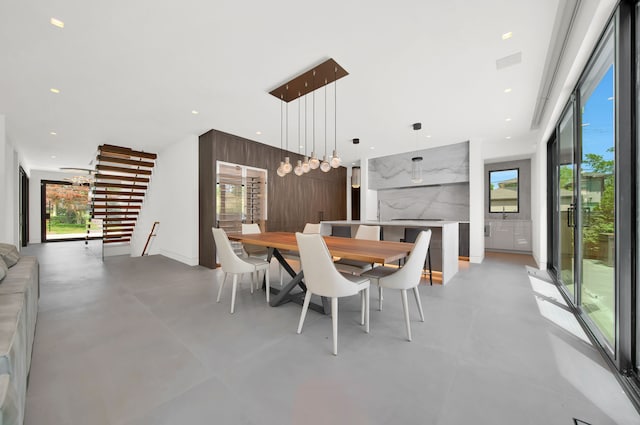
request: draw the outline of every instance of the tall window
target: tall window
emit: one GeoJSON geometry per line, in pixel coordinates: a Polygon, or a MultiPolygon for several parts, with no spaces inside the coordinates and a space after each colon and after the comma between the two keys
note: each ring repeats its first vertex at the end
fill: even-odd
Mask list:
{"type": "Polygon", "coordinates": [[[519,213],[519,168],[506,170],[492,171],[489,172],[489,212],[494,213],[519,213]]]}

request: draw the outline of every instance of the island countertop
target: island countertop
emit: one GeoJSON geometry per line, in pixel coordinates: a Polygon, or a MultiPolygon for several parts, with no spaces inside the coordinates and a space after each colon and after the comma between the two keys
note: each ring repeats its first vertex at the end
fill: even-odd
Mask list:
{"type": "Polygon", "coordinates": [[[433,270],[441,274],[443,285],[448,283],[451,279],[459,270],[458,260],[459,252],[459,221],[433,220],[390,220],[386,221],[368,220],[341,220],[337,221],[321,221],[321,234],[326,235],[331,235],[333,226],[351,226],[353,235],[359,225],[367,225],[380,226],[384,229],[384,240],[397,240],[403,236],[404,228],[431,228],[432,232],[431,247],[430,248],[432,255],[441,260],[434,261],[433,270]]]}

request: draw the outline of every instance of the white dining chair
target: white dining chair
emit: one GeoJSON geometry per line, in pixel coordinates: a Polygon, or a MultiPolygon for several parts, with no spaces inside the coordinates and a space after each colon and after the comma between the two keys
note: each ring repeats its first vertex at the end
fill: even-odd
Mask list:
{"type": "Polygon", "coordinates": [[[374,283],[378,285],[379,299],[379,310],[382,311],[383,295],[383,288],[400,289],[408,340],[412,340],[407,298],[407,289],[413,289],[420,316],[421,321],[424,322],[424,315],[419,294],[418,286],[422,276],[423,266],[429,246],[431,237],[431,230],[421,231],[417,238],[413,248],[406,262],[402,268],[382,267],[377,267],[362,274],[362,277],[368,278],[374,283]]]}
{"type": "Polygon", "coordinates": [[[264,270],[264,276],[266,284],[266,302],[270,301],[269,264],[267,261],[257,258],[250,257],[240,258],[234,251],[224,230],[216,228],[212,228],[213,235],[216,246],[216,251],[224,274],[224,278],[220,285],[217,297],[217,302],[220,302],[221,294],[228,274],[232,274],[233,278],[231,308],[230,313],[234,313],[238,276],[249,273],[251,276],[251,293],[253,293],[253,281],[255,280],[257,289],[259,280],[259,272],[264,270]]]}
{"type": "Polygon", "coordinates": [[[365,331],[369,334],[369,292],[370,282],[368,278],[343,274],[336,269],[324,240],[320,234],[304,234],[297,232],[296,237],[304,273],[304,280],[307,289],[297,331],[299,335],[302,329],[310,301],[313,294],[331,298],[331,309],[333,332],[333,354],[337,356],[338,326],[338,298],[361,294],[361,325],[365,325],[365,331]]]}
{"type": "MultiPolygon", "coordinates": [[[[320,234],[321,225],[312,223],[306,223],[302,233],[307,234],[320,234]]],[[[300,261],[299,253],[295,251],[281,251],[281,255],[285,258],[291,260],[300,261]]],[[[283,286],[284,276],[284,268],[280,265],[280,286],[283,286]]]]}
{"type": "MultiPolygon", "coordinates": [[[[335,262],[336,267],[341,271],[354,274],[361,274],[373,268],[373,264],[363,261],[347,259],[341,259],[335,262]]],[[[354,239],[371,240],[380,241],[380,226],[360,225],[357,230],[354,239]]]]}
{"type": "MultiPolygon", "coordinates": [[[[266,260],[268,256],[268,249],[264,247],[248,244],[243,244],[243,248],[246,253],[248,257],[254,257],[266,260]]],[[[248,234],[261,234],[261,229],[257,223],[241,223],[241,232],[243,235],[248,234]]]]}

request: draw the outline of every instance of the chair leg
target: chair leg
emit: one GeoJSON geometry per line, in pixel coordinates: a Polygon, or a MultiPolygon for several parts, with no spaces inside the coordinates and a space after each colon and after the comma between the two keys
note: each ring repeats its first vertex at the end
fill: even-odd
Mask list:
{"type": "Polygon", "coordinates": [[[402,289],[401,292],[402,302],[404,313],[406,326],[408,341],[412,341],[410,324],[407,297],[407,293],[406,289],[402,289]]]}
{"type": "Polygon", "coordinates": [[[234,274],[233,277],[232,296],[231,305],[231,309],[230,311],[232,315],[234,312],[234,308],[235,304],[236,294],[238,279],[238,274],[234,274]]]}
{"type": "Polygon", "coordinates": [[[370,298],[370,287],[366,287],[364,293],[365,291],[365,329],[366,333],[370,333],[370,298]]]}
{"type": "Polygon", "coordinates": [[[221,294],[227,277],[227,273],[225,271],[224,274],[223,280],[220,284],[218,293],[216,302],[220,303],[221,294]]]}
{"type": "Polygon", "coordinates": [[[364,325],[365,323],[365,292],[363,289],[361,292],[360,290],[361,300],[361,320],[360,325],[364,325]]]}
{"type": "Polygon", "coordinates": [[[312,294],[308,289],[305,296],[305,297],[301,314],[297,331],[298,334],[300,334],[302,329],[303,325],[309,305],[312,294]]]}
{"type": "Polygon", "coordinates": [[[284,286],[283,285],[284,269],[281,264],[279,268],[280,280],[280,286],[284,286]]]}
{"type": "Polygon", "coordinates": [[[419,293],[418,286],[415,286],[413,289],[414,294],[419,311],[420,317],[422,322],[425,322],[423,310],[419,293]]]}
{"type": "Polygon", "coordinates": [[[382,311],[383,297],[383,289],[382,287],[378,285],[379,301],[379,311],[382,311]]]}
{"type": "Polygon", "coordinates": [[[268,266],[265,270],[265,274],[266,294],[266,300],[268,304],[270,300],[270,285],[269,270],[268,266]]]}
{"type": "Polygon", "coordinates": [[[427,251],[427,255],[429,271],[429,279],[431,287],[433,285],[432,276],[432,267],[431,263],[430,246],[427,251]]]}
{"type": "Polygon", "coordinates": [[[337,356],[338,331],[338,298],[333,297],[331,301],[332,308],[331,312],[332,316],[333,338],[333,354],[337,356]]]}

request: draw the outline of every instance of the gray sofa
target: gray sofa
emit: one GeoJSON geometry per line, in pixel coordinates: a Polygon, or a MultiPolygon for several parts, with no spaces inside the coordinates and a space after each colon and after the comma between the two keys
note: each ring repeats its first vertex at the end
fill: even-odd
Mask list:
{"type": "Polygon", "coordinates": [[[0,425],[23,425],[26,396],[27,379],[31,363],[31,356],[34,339],[38,309],[39,289],[39,266],[36,258],[24,256],[15,261],[17,251],[12,245],[0,244],[0,269],[0,290],[0,425]],[[10,249],[6,247],[12,247],[15,251],[12,256],[3,255],[10,249]]]}

